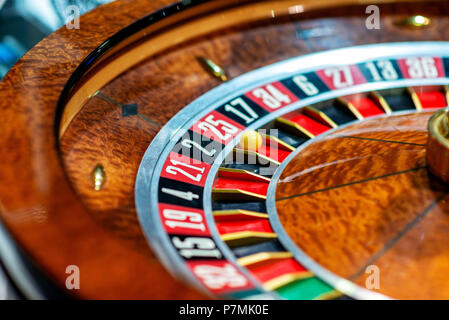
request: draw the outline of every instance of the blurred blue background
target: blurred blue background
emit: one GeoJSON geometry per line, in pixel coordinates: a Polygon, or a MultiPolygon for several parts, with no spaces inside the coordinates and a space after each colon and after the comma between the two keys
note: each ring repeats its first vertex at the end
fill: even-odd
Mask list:
{"type": "Polygon", "coordinates": [[[67,17],[67,7],[71,5],[77,5],[81,14],[82,14],[98,6],[114,0],[0,0],[0,79],[4,77],[8,70],[30,49],[47,35],[65,24],[67,17]]]}

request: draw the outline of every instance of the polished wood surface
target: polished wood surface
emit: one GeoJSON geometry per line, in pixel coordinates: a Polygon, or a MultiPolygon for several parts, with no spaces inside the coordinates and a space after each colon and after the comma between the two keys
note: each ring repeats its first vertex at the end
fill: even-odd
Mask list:
{"type": "Polygon", "coordinates": [[[290,162],[282,174],[276,193],[278,214],[284,228],[295,243],[317,262],[336,274],[356,282],[365,288],[366,268],[371,264],[380,268],[380,287],[377,291],[391,297],[407,299],[412,298],[430,299],[449,298],[449,284],[440,276],[449,272],[449,252],[441,250],[441,244],[449,235],[449,216],[444,213],[445,202],[448,198],[449,188],[428,173],[425,160],[427,135],[427,121],[432,113],[425,112],[406,116],[394,116],[359,123],[337,131],[307,147],[290,162]]]}
{"type": "Polygon", "coordinates": [[[84,58],[111,35],[143,16],[166,5],[172,1],[139,1],[125,0],[106,5],[82,17],[80,30],[60,29],[35,47],[10,71],[0,85],[2,117],[2,134],[0,140],[0,152],[2,160],[0,195],[2,219],[11,234],[37,264],[58,286],[65,289],[66,269],[67,265],[77,265],[80,269],[81,282],[79,291],[68,292],[84,298],[124,298],[197,299],[203,296],[172,279],[164,268],[150,252],[144,255],[131,250],[105,232],[103,228],[94,222],[78,199],[65,175],[59,158],[54,131],[55,108],[62,89],[71,74],[84,58]]]}
{"type": "MultiPolygon", "coordinates": [[[[84,298],[146,298],[187,299],[203,297],[172,279],[151,252],[142,235],[135,213],[133,194],[134,181],[140,159],[149,143],[159,129],[141,119],[121,118],[117,106],[96,96],[89,98],[93,92],[86,90],[80,101],[88,100],[80,112],[66,120],[67,129],[61,139],[61,150],[57,149],[54,118],[58,98],[67,80],[84,58],[111,35],[145,15],[168,4],[170,0],[120,0],[93,11],[82,17],[80,30],[61,29],[36,46],[14,67],[0,84],[0,107],[2,111],[0,150],[2,168],[0,172],[0,208],[2,221],[17,242],[45,274],[61,287],[65,288],[66,266],[76,264],[81,269],[81,290],[69,293],[84,298]],[[107,178],[103,191],[93,192],[88,176],[98,162],[105,166],[107,178]]],[[[366,16],[364,5],[307,12],[250,23],[194,38],[174,48],[168,48],[124,73],[100,90],[104,95],[122,104],[137,103],[141,113],[162,125],[188,103],[220,83],[201,68],[196,59],[199,55],[208,57],[223,67],[231,78],[261,66],[302,54],[345,46],[388,41],[445,40],[449,19],[440,15],[447,11],[449,4],[417,4],[407,6],[385,4],[381,6],[383,27],[380,31],[363,29],[366,16]],[[422,30],[407,30],[395,25],[396,20],[417,13],[425,14],[434,18],[434,24],[422,30]]],[[[328,2],[335,6],[358,1],[328,2]]],[[[99,66],[96,74],[102,74],[99,66]]]]}

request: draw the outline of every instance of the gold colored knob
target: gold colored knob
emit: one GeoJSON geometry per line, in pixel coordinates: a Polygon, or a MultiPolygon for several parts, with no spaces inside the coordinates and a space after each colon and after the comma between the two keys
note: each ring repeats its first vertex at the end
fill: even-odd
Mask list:
{"type": "Polygon", "coordinates": [[[427,165],[431,173],[447,183],[449,183],[449,108],[445,108],[437,112],[430,118],[428,126],[429,133],[427,147],[427,152],[426,156],[427,160],[427,165]]]}
{"type": "Polygon", "coordinates": [[[425,16],[421,15],[414,15],[400,20],[396,22],[396,26],[397,25],[401,27],[416,28],[420,28],[429,26],[432,22],[433,21],[429,18],[425,16]]]}
{"type": "Polygon", "coordinates": [[[93,183],[94,190],[98,191],[102,190],[106,179],[106,174],[104,168],[101,164],[98,164],[93,170],[91,174],[91,176],[93,183]]]}

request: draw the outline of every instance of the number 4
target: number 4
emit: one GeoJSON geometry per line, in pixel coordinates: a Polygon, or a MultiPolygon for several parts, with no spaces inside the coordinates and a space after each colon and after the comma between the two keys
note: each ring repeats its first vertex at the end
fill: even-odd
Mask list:
{"type": "Polygon", "coordinates": [[[161,191],[165,193],[188,201],[192,201],[198,199],[199,199],[199,195],[193,193],[189,191],[190,192],[185,192],[177,190],[166,188],[162,188],[161,191]]]}

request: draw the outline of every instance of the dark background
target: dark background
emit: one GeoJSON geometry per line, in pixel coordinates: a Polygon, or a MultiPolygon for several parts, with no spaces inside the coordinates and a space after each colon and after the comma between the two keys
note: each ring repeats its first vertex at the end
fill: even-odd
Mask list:
{"type": "Polygon", "coordinates": [[[65,24],[67,17],[66,10],[69,5],[77,5],[81,14],[82,14],[98,6],[114,0],[0,0],[0,79],[4,77],[8,70],[30,49],[47,35],[65,24]]]}

